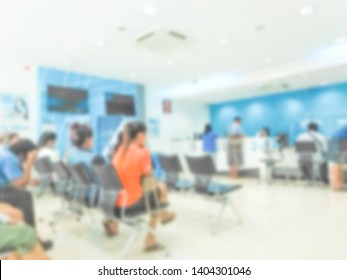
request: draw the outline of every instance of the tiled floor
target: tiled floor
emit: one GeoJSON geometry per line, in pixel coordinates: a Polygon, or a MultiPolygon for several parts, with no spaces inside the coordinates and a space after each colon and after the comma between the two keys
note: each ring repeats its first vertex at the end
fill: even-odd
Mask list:
{"type": "MultiPolygon", "coordinates": [[[[162,244],[166,245],[166,251],[148,254],[142,252],[144,233],[137,239],[126,258],[131,259],[347,259],[347,192],[332,192],[329,188],[283,185],[262,186],[256,181],[243,182],[243,188],[231,196],[243,218],[243,223],[239,225],[235,216],[230,207],[226,209],[217,233],[213,234],[213,225],[220,206],[214,201],[208,200],[194,194],[171,193],[171,207],[177,214],[177,219],[173,224],[158,227],[157,232],[158,238],[162,244]]],[[[121,250],[130,233],[130,229],[122,225],[120,233],[117,237],[109,238],[104,235],[101,223],[101,215],[96,213],[96,223],[86,214],[80,223],[71,218],[64,219],[56,226],[53,235],[55,246],[49,255],[54,259],[120,259],[121,250]]],[[[38,216],[47,220],[52,216],[52,212],[58,208],[58,199],[47,195],[36,200],[38,216]]]]}

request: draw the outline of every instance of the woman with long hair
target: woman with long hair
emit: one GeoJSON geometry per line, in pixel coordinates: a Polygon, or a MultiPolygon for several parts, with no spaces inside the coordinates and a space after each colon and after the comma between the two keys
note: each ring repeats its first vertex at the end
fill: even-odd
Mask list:
{"type": "MultiPolygon", "coordinates": [[[[152,178],[152,167],[150,154],[145,146],[146,140],[146,126],[141,122],[133,122],[126,125],[124,129],[121,143],[122,143],[113,157],[112,163],[115,168],[120,179],[124,190],[119,195],[116,202],[115,215],[119,217],[121,212],[125,207],[125,212],[129,214],[139,212],[144,212],[147,208],[148,203],[151,209],[161,210],[151,215],[150,226],[154,229],[159,221],[163,224],[167,224],[175,219],[175,214],[161,209],[168,205],[168,190],[165,184],[155,183],[154,189],[147,193],[148,197],[147,205],[143,187],[143,183],[146,178],[152,178]],[[156,198],[159,197],[159,206],[158,204],[156,198]]],[[[148,233],[145,242],[145,252],[162,250],[164,247],[158,243],[155,237],[152,233],[148,233]]]]}

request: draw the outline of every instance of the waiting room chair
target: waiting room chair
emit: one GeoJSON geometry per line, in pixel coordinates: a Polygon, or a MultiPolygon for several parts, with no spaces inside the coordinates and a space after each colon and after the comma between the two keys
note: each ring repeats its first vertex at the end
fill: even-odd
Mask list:
{"type": "Polygon", "coordinates": [[[163,170],[165,174],[165,182],[171,190],[172,189],[179,190],[192,188],[192,183],[185,180],[180,179],[180,174],[183,170],[178,156],[176,155],[170,155],[172,156],[164,155],[158,155],[158,159],[161,167],[163,170]]]}
{"type": "Polygon", "coordinates": [[[47,188],[52,188],[53,186],[53,177],[52,179],[53,169],[52,164],[49,158],[47,157],[43,157],[37,159],[34,164],[35,169],[39,175],[39,191],[38,196],[41,196],[47,188]]]}
{"type": "Polygon", "coordinates": [[[53,171],[57,179],[55,184],[57,196],[61,199],[61,205],[60,210],[54,213],[55,217],[53,223],[54,225],[58,223],[59,220],[65,216],[76,215],[76,210],[73,205],[74,185],[74,180],[72,177],[71,171],[67,165],[61,161],[57,162],[52,165],[53,171]]]}
{"type": "Polygon", "coordinates": [[[68,167],[63,162],[59,161],[60,162],[55,163],[52,165],[53,171],[56,176],[57,180],[56,181],[56,192],[60,195],[64,197],[69,198],[71,192],[72,184],[72,176],[70,171],[68,167]]]}
{"type": "Polygon", "coordinates": [[[80,163],[70,167],[71,172],[74,182],[74,186],[72,191],[73,193],[73,200],[79,208],[81,215],[83,214],[83,209],[88,209],[88,212],[94,220],[94,217],[91,211],[92,207],[94,206],[97,192],[96,183],[92,177],[88,169],[84,163],[80,163]]]}
{"type": "MultiPolygon", "coordinates": [[[[100,186],[100,197],[99,204],[101,209],[106,213],[113,216],[115,215],[114,212],[115,202],[119,193],[123,192],[122,185],[112,165],[95,165],[94,168],[97,179],[100,186]]],[[[133,244],[141,232],[145,231],[153,233],[153,229],[149,227],[145,218],[149,214],[153,213],[157,210],[153,209],[145,209],[130,215],[126,212],[126,208],[123,208],[119,217],[116,217],[119,222],[130,227],[132,230],[132,232],[124,246],[124,247],[121,253],[121,258],[125,257],[133,244]]]]}
{"type": "Polygon", "coordinates": [[[200,194],[216,198],[216,199],[221,205],[220,211],[218,216],[216,220],[216,227],[220,221],[225,210],[226,206],[230,205],[234,211],[238,218],[239,223],[241,223],[241,217],[237,208],[228,195],[230,193],[240,189],[241,185],[224,184],[220,184],[213,181],[213,178],[217,173],[212,157],[208,155],[204,156],[194,157],[190,156],[186,156],[187,163],[189,168],[191,172],[195,177],[195,191],[200,194]]]}

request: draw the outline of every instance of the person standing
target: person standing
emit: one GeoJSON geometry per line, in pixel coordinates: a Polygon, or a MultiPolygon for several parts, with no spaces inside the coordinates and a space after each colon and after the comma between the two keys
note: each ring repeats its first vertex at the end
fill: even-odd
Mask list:
{"type": "Polygon", "coordinates": [[[210,124],[206,124],[204,133],[202,137],[203,147],[204,154],[205,153],[209,154],[213,157],[213,159],[216,152],[216,143],[217,135],[213,132],[212,127],[210,124]]]}
{"type": "MultiPolygon", "coordinates": [[[[312,142],[315,144],[317,152],[314,156],[314,161],[318,166],[320,178],[325,184],[329,184],[328,167],[327,159],[328,147],[328,143],[326,137],[319,132],[319,125],[313,122],[308,125],[307,131],[299,135],[296,142],[312,142]]],[[[310,170],[304,166],[301,166],[302,171],[306,180],[312,178],[312,174],[313,170],[310,170]]]]}
{"type": "Polygon", "coordinates": [[[242,121],[240,117],[235,117],[233,121],[229,130],[228,156],[228,160],[230,168],[230,177],[234,179],[235,179],[239,177],[239,166],[243,164],[243,140],[244,136],[242,126],[242,121]]]}

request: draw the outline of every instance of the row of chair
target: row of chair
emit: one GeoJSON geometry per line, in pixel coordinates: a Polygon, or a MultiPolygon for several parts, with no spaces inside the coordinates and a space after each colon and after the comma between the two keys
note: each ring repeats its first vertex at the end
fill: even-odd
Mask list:
{"type": "MultiPolygon", "coordinates": [[[[55,193],[62,199],[62,205],[58,212],[55,213],[53,224],[57,224],[61,218],[67,215],[75,215],[79,220],[84,212],[89,212],[92,216],[92,211],[96,209],[101,211],[107,216],[114,217],[114,207],[117,195],[123,191],[121,182],[116,173],[113,166],[101,162],[93,164],[95,178],[91,174],[86,165],[82,163],[70,166],[62,162],[51,163],[48,157],[38,159],[35,163],[35,168],[40,176],[39,195],[41,196],[46,190],[51,188],[53,181],[55,193]]],[[[209,156],[204,157],[187,157],[188,164],[192,173],[195,175],[195,183],[190,185],[190,189],[194,189],[197,193],[214,198],[222,204],[216,222],[215,230],[229,201],[238,217],[240,223],[241,218],[235,206],[229,199],[228,193],[240,189],[240,185],[233,185],[224,186],[220,184],[212,183],[212,179],[216,172],[213,161],[209,156]]],[[[147,224],[145,217],[158,209],[146,209],[146,212],[132,213],[130,216],[125,207],[121,212],[120,216],[115,218],[120,222],[130,227],[132,231],[120,255],[124,258],[138,235],[143,231],[153,231],[147,224]]],[[[167,174],[165,181],[171,189],[176,188],[179,180],[179,176],[182,171],[182,167],[177,156],[159,156],[160,163],[167,174]]]]}
{"type": "Polygon", "coordinates": [[[119,222],[128,226],[133,230],[121,253],[121,257],[125,256],[138,235],[143,230],[151,231],[146,222],[146,215],[150,214],[157,209],[145,209],[148,211],[128,214],[125,210],[121,211],[120,217],[114,217],[114,208],[117,195],[122,191],[122,185],[112,166],[110,165],[98,164],[94,165],[95,179],[92,175],[84,163],[80,163],[72,166],[69,166],[62,162],[53,163],[47,158],[40,158],[35,163],[35,168],[40,176],[40,195],[51,186],[51,182],[55,181],[55,193],[62,198],[62,207],[55,215],[53,224],[56,224],[63,216],[73,214],[79,219],[85,210],[90,213],[95,209],[100,210],[107,216],[116,218],[119,222]]]}

